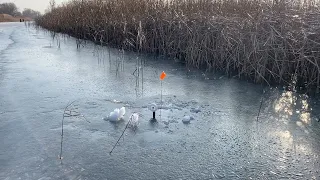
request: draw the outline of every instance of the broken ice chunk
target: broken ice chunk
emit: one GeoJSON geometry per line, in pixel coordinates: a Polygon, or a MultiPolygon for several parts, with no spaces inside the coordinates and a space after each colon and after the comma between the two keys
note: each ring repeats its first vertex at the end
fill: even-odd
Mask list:
{"type": "Polygon", "coordinates": [[[182,122],[186,124],[190,123],[190,121],[194,118],[190,116],[184,116],[182,120],[182,122]]]}

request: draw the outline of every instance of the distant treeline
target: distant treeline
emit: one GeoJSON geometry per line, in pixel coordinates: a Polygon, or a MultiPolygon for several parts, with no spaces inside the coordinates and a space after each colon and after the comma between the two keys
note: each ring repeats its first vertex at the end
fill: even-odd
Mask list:
{"type": "Polygon", "coordinates": [[[28,17],[34,19],[40,16],[41,15],[40,12],[32,10],[27,8],[20,12],[16,5],[13,3],[4,3],[0,4],[0,14],[8,14],[12,16],[21,16],[28,17]]]}
{"type": "Polygon", "coordinates": [[[37,20],[37,24],[52,31],[65,33],[81,39],[87,39],[103,45],[110,45],[120,48],[142,52],[161,54],[173,58],[177,58],[192,66],[224,71],[231,76],[250,79],[256,82],[283,84],[289,85],[296,84],[299,88],[320,90],[320,11],[319,1],[309,0],[285,0],[281,1],[265,0],[74,0],[57,7],[52,6],[51,10],[37,20]]]}

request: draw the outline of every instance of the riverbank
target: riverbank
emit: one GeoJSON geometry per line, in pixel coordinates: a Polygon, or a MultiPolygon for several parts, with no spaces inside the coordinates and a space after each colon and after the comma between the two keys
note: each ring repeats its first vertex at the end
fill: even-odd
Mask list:
{"type": "Polygon", "coordinates": [[[161,0],[155,2],[146,0],[132,0],[126,1],[112,0],[107,2],[99,1],[73,1],[55,8],[36,21],[38,25],[49,30],[68,34],[81,39],[91,40],[102,45],[108,45],[127,50],[159,54],[178,59],[198,68],[204,67],[213,70],[223,71],[230,76],[249,79],[257,83],[290,85],[294,84],[300,89],[319,91],[320,85],[320,45],[319,31],[320,25],[318,21],[320,16],[318,7],[310,2],[292,1],[288,3],[273,3],[261,1],[234,1],[230,0],[222,1],[192,1],[188,2],[177,0],[168,2],[161,0]]]}
{"type": "Polygon", "coordinates": [[[27,17],[19,17],[21,16],[17,17],[14,17],[10,15],[6,14],[0,14],[0,22],[20,22],[21,20],[28,21],[32,21],[32,19],[27,17]]]}

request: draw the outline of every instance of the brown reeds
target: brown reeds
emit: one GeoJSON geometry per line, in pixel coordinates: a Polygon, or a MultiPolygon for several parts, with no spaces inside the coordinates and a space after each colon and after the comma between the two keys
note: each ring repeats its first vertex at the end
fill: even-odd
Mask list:
{"type": "Polygon", "coordinates": [[[315,89],[319,92],[320,84],[320,13],[317,1],[311,0],[302,1],[298,0],[284,1],[246,0],[136,0],[73,0],[52,10],[37,20],[36,23],[46,29],[71,35],[81,39],[91,40],[102,45],[114,46],[121,49],[160,54],[185,61],[187,65],[225,71],[228,75],[251,79],[256,82],[284,84],[290,84],[292,79],[296,79],[298,85],[308,89],[315,89]]]}

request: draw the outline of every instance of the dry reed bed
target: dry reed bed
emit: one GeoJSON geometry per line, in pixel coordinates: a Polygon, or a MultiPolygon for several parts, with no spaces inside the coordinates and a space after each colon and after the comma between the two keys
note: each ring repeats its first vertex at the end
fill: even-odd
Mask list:
{"type": "Polygon", "coordinates": [[[252,79],[257,82],[284,84],[290,84],[294,79],[299,86],[303,86],[307,89],[320,89],[320,8],[312,1],[306,1],[302,3],[294,0],[286,3],[278,3],[259,0],[245,0],[237,2],[236,0],[173,0],[169,2],[164,0],[110,0],[106,1],[98,0],[91,1],[83,0],[74,0],[68,3],[55,8],[36,21],[38,25],[52,31],[66,33],[78,38],[91,40],[101,44],[135,51],[161,54],[173,58],[177,58],[184,61],[189,65],[224,71],[229,75],[252,79]]]}

